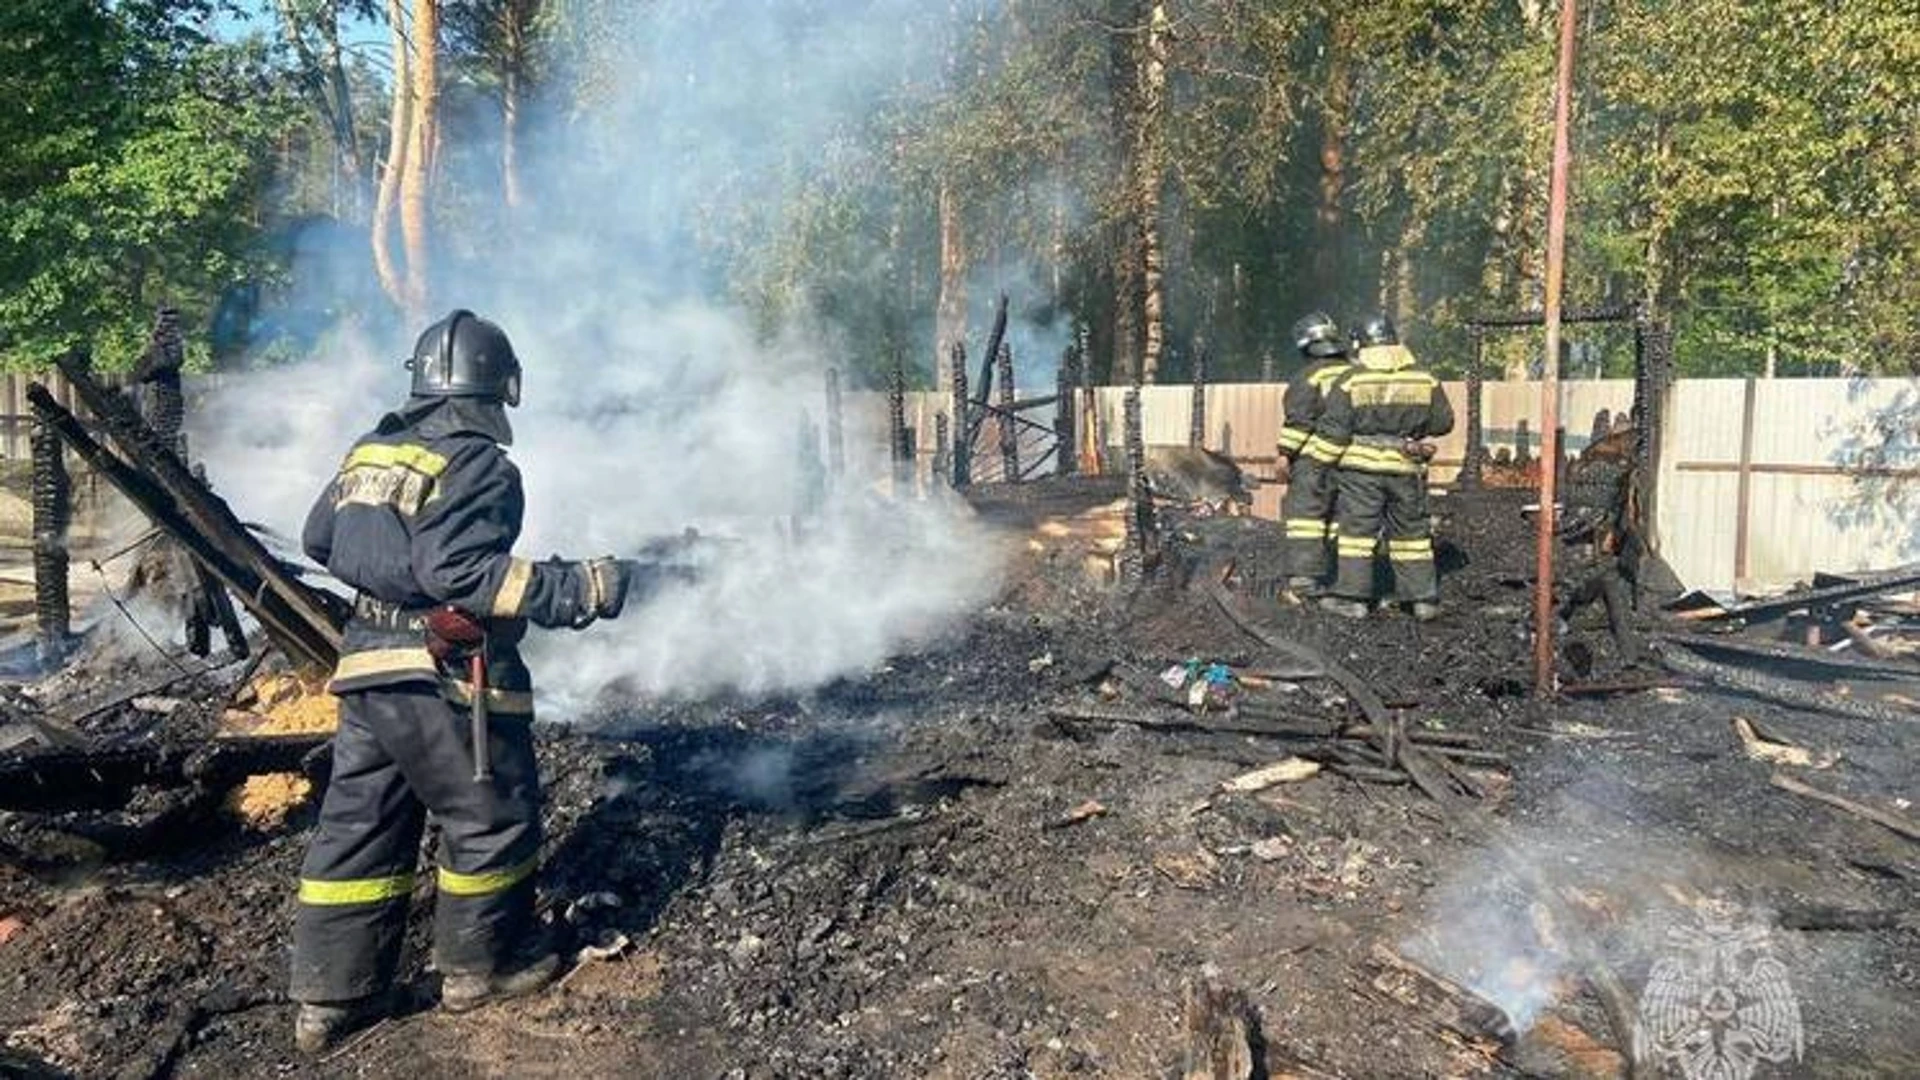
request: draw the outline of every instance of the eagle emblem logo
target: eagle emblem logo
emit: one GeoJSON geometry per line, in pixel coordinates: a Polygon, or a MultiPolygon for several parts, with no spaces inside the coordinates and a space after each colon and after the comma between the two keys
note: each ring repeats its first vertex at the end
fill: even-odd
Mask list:
{"type": "Polygon", "coordinates": [[[1635,1059],[1687,1080],[1748,1080],[1761,1065],[1801,1061],[1805,1044],[1800,1012],[1784,963],[1775,955],[1766,925],[1745,918],[1738,905],[1717,897],[1697,907],[1697,925],[1672,927],[1665,936],[1670,952],[1652,966],[1639,1006],[1633,1041],[1635,1059]]]}

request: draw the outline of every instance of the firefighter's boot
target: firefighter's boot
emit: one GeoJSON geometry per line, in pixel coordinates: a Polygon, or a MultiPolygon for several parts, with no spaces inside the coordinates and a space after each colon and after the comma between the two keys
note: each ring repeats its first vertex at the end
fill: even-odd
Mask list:
{"type": "Polygon", "coordinates": [[[382,998],[375,996],[344,1002],[322,1003],[300,1003],[296,1014],[294,1036],[296,1050],[305,1055],[316,1055],[331,1049],[347,1036],[378,1019],[384,1011],[382,998]]]}
{"type": "Polygon", "coordinates": [[[441,1005],[449,1012],[464,1013],[496,1001],[529,995],[544,989],[558,975],[561,960],[556,953],[549,951],[527,958],[519,959],[518,965],[507,971],[495,973],[449,973],[443,980],[441,1005]]]}
{"type": "Polygon", "coordinates": [[[1361,620],[1368,616],[1368,606],[1360,601],[1329,596],[1321,599],[1319,603],[1322,609],[1331,613],[1348,619],[1361,620]]]}

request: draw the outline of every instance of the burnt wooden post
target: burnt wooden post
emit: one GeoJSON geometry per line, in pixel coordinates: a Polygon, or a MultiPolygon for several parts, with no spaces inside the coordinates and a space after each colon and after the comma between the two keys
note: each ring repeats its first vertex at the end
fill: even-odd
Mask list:
{"type": "Polygon", "coordinates": [[[1004,482],[1017,483],[1021,477],[1018,444],[1018,433],[1015,422],[1015,398],[1012,351],[1008,343],[1002,342],[999,347],[996,367],[999,384],[999,404],[998,429],[1004,482]]]}
{"type": "Polygon", "coordinates": [[[957,489],[969,486],[971,482],[971,439],[972,425],[966,368],[967,358],[964,343],[955,342],[950,349],[951,381],[953,399],[952,414],[953,431],[952,448],[952,486],[957,489]]]}
{"type": "Polygon", "coordinates": [[[827,413],[828,472],[836,481],[844,474],[845,464],[843,402],[839,370],[830,367],[825,374],[825,393],[827,413]]]}
{"type": "Polygon", "coordinates": [[[931,472],[936,483],[948,483],[951,478],[951,455],[949,423],[945,412],[937,412],[934,417],[935,439],[935,446],[931,472]]]}
{"type": "Polygon", "coordinates": [[[1055,452],[1055,475],[1060,476],[1072,475],[1077,463],[1074,424],[1075,397],[1073,373],[1079,362],[1073,345],[1069,345],[1063,355],[1057,373],[1054,427],[1056,447],[1055,452]]]}
{"type": "Polygon", "coordinates": [[[1482,413],[1482,396],[1485,329],[1476,322],[1469,327],[1472,343],[1472,356],[1466,376],[1466,446],[1463,464],[1457,482],[1458,486],[1470,489],[1480,486],[1486,455],[1485,436],[1482,413]]]}
{"type": "Polygon", "coordinates": [[[1672,372],[1673,335],[1669,326],[1654,322],[1643,308],[1635,312],[1636,371],[1632,420],[1635,426],[1634,483],[1638,513],[1645,543],[1651,548],[1657,535],[1657,492],[1665,408],[1672,372]]]}
{"type": "Polygon", "coordinates": [[[889,422],[889,457],[891,465],[892,490],[896,497],[908,493],[912,487],[913,460],[905,413],[905,387],[904,372],[897,357],[895,364],[889,375],[888,392],[889,422]]]}
{"type": "Polygon", "coordinates": [[[68,530],[71,522],[71,480],[64,462],[62,445],[56,432],[45,423],[34,423],[29,436],[32,467],[31,486],[34,547],[33,556],[36,613],[39,645],[43,659],[50,662],[63,654],[70,634],[68,530]]]}
{"type": "Polygon", "coordinates": [[[1205,337],[1195,337],[1192,362],[1192,396],[1190,406],[1189,446],[1193,448],[1204,448],[1206,443],[1206,398],[1208,355],[1207,344],[1205,337]]]}
{"type": "Polygon", "coordinates": [[[160,529],[181,545],[238,597],[294,662],[331,671],[341,643],[345,612],[333,597],[298,582],[245,528],[225,503],[181,468],[121,398],[103,391],[86,373],[84,359],[66,358],[59,365],[78,395],[122,452],[118,455],[106,448],[40,384],[29,385],[26,397],[38,421],[54,430],[93,470],[128,497],[160,529]]]}
{"type": "Polygon", "coordinates": [[[1122,552],[1120,571],[1123,582],[1137,583],[1144,578],[1157,532],[1152,495],[1146,476],[1144,436],[1141,410],[1140,387],[1136,385],[1128,389],[1123,404],[1124,447],[1128,476],[1128,505],[1125,523],[1125,545],[1122,552]]]}
{"type": "Polygon", "coordinates": [[[817,514],[824,502],[826,483],[826,473],[819,446],[820,432],[807,410],[802,409],[798,417],[796,448],[800,482],[798,486],[795,516],[797,526],[800,519],[809,518],[817,514]]]}

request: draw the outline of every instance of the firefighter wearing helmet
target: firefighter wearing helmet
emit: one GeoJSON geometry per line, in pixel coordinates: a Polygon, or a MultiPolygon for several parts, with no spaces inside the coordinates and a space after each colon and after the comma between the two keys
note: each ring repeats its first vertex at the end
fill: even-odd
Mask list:
{"type": "Polygon", "coordinates": [[[519,473],[505,450],[512,436],[505,409],[519,402],[521,367],[506,333],[490,322],[459,309],[420,335],[411,360],[411,397],[353,445],[308,516],[302,539],[307,554],[357,593],[329,689],[341,699],[330,781],[301,872],[292,950],[291,997],[299,1004],[294,1035],[298,1049],[313,1054],[384,1014],[397,967],[424,826],[430,813],[440,827],[433,933],[434,964],[444,976],[442,1006],[454,1012],[543,987],[556,973],[559,958],[540,939],[533,906],[542,798],[530,731],[533,683],[516,647],[529,626],[578,629],[619,615],[630,595],[651,587],[632,563],[613,559],[533,562],[513,554],[525,507],[519,473]]]}
{"type": "Polygon", "coordinates": [[[1283,536],[1282,559],[1288,597],[1296,599],[1318,592],[1330,578],[1332,530],[1336,489],[1334,471],[1341,449],[1318,433],[1328,394],[1336,381],[1350,370],[1348,342],[1333,318],[1318,310],[1295,322],[1291,338],[1306,364],[1289,384],[1283,398],[1284,418],[1278,441],[1277,478],[1287,485],[1281,504],[1283,536]]]}
{"type": "Polygon", "coordinates": [[[1439,594],[1427,490],[1427,464],[1435,453],[1431,439],[1451,432],[1455,416],[1439,381],[1401,344],[1391,319],[1377,314],[1364,322],[1356,336],[1353,369],[1336,381],[1328,395],[1319,433],[1338,447],[1336,539],[1337,566],[1334,585],[1321,605],[1334,613],[1355,618],[1365,618],[1374,599],[1376,549],[1384,543],[1397,600],[1407,604],[1415,618],[1426,621],[1439,615],[1439,594]]]}

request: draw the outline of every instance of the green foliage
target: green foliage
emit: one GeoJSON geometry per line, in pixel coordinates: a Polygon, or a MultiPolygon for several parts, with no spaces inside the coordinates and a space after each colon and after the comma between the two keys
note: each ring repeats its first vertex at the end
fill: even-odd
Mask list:
{"type": "MultiPolygon", "coordinates": [[[[190,326],[207,326],[228,290],[260,278],[264,184],[274,136],[289,113],[256,49],[207,43],[173,20],[192,15],[179,5],[129,4],[108,6],[86,0],[25,0],[8,6],[0,32],[6,96],[30,105],[9,115],[0,133],[12,148],[0,179],[0,358],[9,367],[36,367],[69,345],[90,344],[101,367],[124,367],[138,358],[157,305],[176,305],[190,326]]],[[[196,352],[206,359],[205,335],[195,334],[196,352]]]]}

